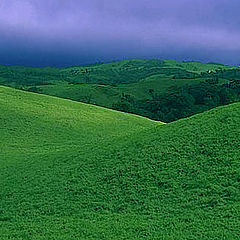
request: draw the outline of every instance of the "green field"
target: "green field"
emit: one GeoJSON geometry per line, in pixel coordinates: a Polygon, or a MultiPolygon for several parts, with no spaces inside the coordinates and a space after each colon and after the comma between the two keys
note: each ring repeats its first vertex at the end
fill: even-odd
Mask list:
{"type": "Polygon", "coordinates": [[[236,103],[218,108],[167,124],[150,120],[146,118],[73,101],[18,90],[0,86],[0,239],[42,240],[95,239],[121,239],[204,240],[217,239],[236,240],[240,238],[240,151],[240,104],[236,103]]]}

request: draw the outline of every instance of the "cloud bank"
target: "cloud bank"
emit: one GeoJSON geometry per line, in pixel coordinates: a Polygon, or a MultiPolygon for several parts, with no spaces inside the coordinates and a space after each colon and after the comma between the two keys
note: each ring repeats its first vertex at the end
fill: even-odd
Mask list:
{"type": "Polygon", "coordinates": [[[239,12],[240,4],[238,0],[160,0],[100,0],[22,0],[1,0],[0,5],[0,64],[17,64],[37,66],[53,65],[58,66],[75,65],[128,58],[157,58],[161,59],[170,58],[180,60],[186,60],[215,61],[230,64],[240,64],[240,17],[239,12]]]}

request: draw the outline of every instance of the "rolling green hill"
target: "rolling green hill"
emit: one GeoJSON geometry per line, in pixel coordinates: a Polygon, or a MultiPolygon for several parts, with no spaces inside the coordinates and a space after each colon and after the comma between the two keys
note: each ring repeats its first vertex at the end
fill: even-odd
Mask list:
{"type": "Polygon", "coordinates": [[[35,68],[16,66],[0,66],[0,84],[13,87],[24,90],[70,99],[76,101],[88,103],[117,110],[136,114],[160,121],[169,122],[214,108],[215,107],[235,102],[240,100],[240,68],[214,63],[203,64],[199,62],[189,61],[178,62],[173,60],[163,60],[165,61],[156,60],[130,59],[116,62],[63,68],[35,68]]]}
{"type": "MultiPolygon", "coordinates": [[[[165,75],[154,75],[145,79],[144,79],[137,83],[111,85],[91,84],[68,84],[46,85],[38,86],[36,92],[43,93],[48,95],[60,97],[70,99],[76,101],[87,102],[101,106],[111,108],[115,102],[116,103],[121,100],[122,94],[127,94],[131,96],[137,100],[145,100],[150,97],[149,93],[149,89],[153,89],[160,94],[167,92],[169,88],[176,86],[182,86],[185,84],[196,82],[197,83],[203,80],[201,79],[179,79],[175,80],[165,75]]],[[[33,87],[33,92],[35,89],[33,87]]]]}
{"type": "Polygon", "coordinates": [[[103,108],[38,94],[24,92],[5,87],[0,87],[0,220],[0,239],[45,239],[55,240],[76,239],[160,239],[166,240],[189,239],[239,239],[240,213],[240,179],[239,156],[240,134],[240,104],[236,103],[168,124],[163,124],[140,117],[103,108]]]}
{"type": "Polygon", "coordinates": [[[166,75],[171,78],[174,76],[178,79],[185,78],[189,79],[201,77],[201,73],[213,72],[221,70],[222,71],[228,71],[237,70],[238,68],[221,64],[213,63],[204,64],[199,62],[178,62],[174,60],[163,60],[165,61],[155,60],[132,59],[130,60],[124,60],[110,63],[94,64],[90,65],[61,68],[52,68],[48,67],[42,68],[37,68],[18,66],[6,66],[0,65],[0,83],[8,86],[21,87],[58,84],[62,83],[77,84],[99,84],[103,85],[124,84],[128,84],[140,82],[142,80],[155,75],[165,77],[166,75]]]}

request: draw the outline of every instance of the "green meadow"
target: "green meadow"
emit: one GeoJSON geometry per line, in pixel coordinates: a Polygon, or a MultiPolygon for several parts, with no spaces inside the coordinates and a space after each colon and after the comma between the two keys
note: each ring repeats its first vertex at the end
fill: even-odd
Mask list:
{"type": "MultiPolygon", "coordinates": [[[[123,239],[200,240],[236,240],[240,238],[240,109],[240,103],[227,104],[202,113],[165,124],[160,121],[155,121],[144,117],[65,99],[13,89],[1,85],[0,90],[0,239],[34,240],[107,239],[115,240],[123,239]]],[[[0,75],[2,84],[20,88],[19,76],[24,74],[21,66],[18,71],[6,70],[0,75]]],[[[198,74],[202,71],[209,71],[208,66],[203,66],[199,63],[182,63],[193,74],[198,74]],[[200,65],[202,69],[198,69],[195,65],[200,65]]],[[[76,68],[62,69],[60,83],[46,84],[46,91],[54,91],[53,86],[60,88],[65,78],[64,71],[71,71],[76,68]]],[[[52,79],[57,79],[56,69],[46,70],[51,73],[52,79]]],[[[25,83],[21,87],[26,88],[30,76],[26,74],[25,83]]],[[[138,82],[144,85],[152,77],[144,75],[149,79],[138,82]]],[[[113,88],[124,89],[123,82],[113,88]]],[[[178,63],[167,60],[169,65],[178,63]]],[[[41,85],[28,85],[28,87],[37,87],[41,85]]],[[[49,81],[44,72],[44,80],[49,81]]],[[[222,77],[219,82],[228,80],[222,77]]],[[[182,81],[190,81],[186,77],[182,81]]],[[[120,69],[122,63],[117,63],[120,69]]],[[[102,68],[100,63],[96,68],[102,68]]],[[[98,86],[92,85],[93,90],[98,86]]]]}

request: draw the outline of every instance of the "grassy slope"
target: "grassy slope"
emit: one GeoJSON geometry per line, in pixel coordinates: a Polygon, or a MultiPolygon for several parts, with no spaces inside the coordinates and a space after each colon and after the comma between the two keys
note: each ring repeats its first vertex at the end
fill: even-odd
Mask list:
{"type": "MultiPolygon", "coordinates": [[[[56,98],[19,91],[10,88],[0,87],[1,119],[2,123],[1,128],[2,133],[0,138],[4,137],[1,142],[1,144],[5,145],[6,141],[2,141],[6,138],[16,144],[25,144],[28,149],[28,147],[36,144],[32,141],[44,140],[47,144],[56,142],[56,136],[60,144],[63,140],[63,146],[68,140],[71,141],[76,137],[77,144],[84,144],[95,139],[96,141],[100,138],[113,137],[113,135],[117,135],[119,137],[128,133],[145,127],[150,123],[154,124],[155,122],[142,117],[132,115],[89,105],[56,98]],[[14,134],[19,134],[15,139],[14,134]]],[[[23,145],[19,147],[25,147],[23,145]]]]}
{"type": "Polygon", "coordinates": [[[216,109],[193,117],[162,126],[147,119],[70,101],[39,95],[27,93],[0,87],[0,145],[1,151],[0,160],[0,233],[1,239],[134,239],[239,239],[239,191],[240,173],[239,168],[240,120],[240,104],[234,104],[216,109]]]}

